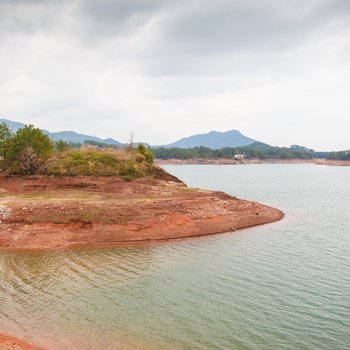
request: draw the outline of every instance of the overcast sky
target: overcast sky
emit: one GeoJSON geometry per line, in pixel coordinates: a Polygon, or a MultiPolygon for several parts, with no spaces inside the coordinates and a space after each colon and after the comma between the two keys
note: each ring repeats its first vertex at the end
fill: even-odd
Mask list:
{"type": "Polygon", "coordinates": [[[127,141],[131,130],[136,134],[135,139],[154,144],[169,143],[185,136],[216,130],[237,129],[248,136],[273,145],[285,146],[300,144],[318,150],[350,149],[350,0],[65,0],[0,0],[0,117],[32,124],[51,131],[69,130],[127,141]]]}

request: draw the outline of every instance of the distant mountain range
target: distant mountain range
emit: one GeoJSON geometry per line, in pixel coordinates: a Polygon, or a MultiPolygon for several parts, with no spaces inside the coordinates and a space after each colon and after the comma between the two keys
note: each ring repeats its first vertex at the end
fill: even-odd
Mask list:
{"type": "Polygon", "coordinates": [[[224,132],[212,131],[208,133],[204,134],[199,134],[183,138],[173,143],[167,145],[161,146],[167,148],[191,148],[196,147],[203,146],[207,147],[211,149],[221,149],[225,147],[236,147],[247,146],[257,141],[242,134],[237,130],[231,130],[224,132]]]}
{"type": "MultiPolygon", "coordinates": [[[[103,143],[114,145],[123,145],[120,142],[111,138],[104,139],[94,136],[82,134],[72,131],[50,132],[46,130],[42,131],[49,136],[53,141],[63,140],[69,143],[83,143],[86,141],[91,140],[103,143]]],[[[25,125],[24,123],[16,122],[5,119],[0,119],[0,123],[5,122],[14,133],[20,128],[24,127],[25,125]]]]}
{"type": "MultiPolygon", "coordinates": [[[[257,141],[242,134],[237,129],[224,132],[212,131],[205,134],[199,134],[187,137],[166,145],[153,146],[157,148],[161,147],[168,148],[189,148],[203,146],[212,149],[220,149],[226,147],[239,147],[253,144],[253,143],[257,141]]],[[[62,140],[71,143],[83,143],[89,140],[114,145],[122,145],[124,144],[111,138],[103,139],[95,136],[82,134],[72,131],[50,132],[46,130],[42,131],[49,136],[54,141],[62,140]]],[[[5,119],[0,119],[0,123],[5,122],[13,132],[15,132],[26,124],[5,119]]]]}

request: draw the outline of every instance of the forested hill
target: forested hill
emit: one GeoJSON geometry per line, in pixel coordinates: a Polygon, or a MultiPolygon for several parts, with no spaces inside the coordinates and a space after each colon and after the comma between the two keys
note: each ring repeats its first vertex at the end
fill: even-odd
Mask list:
{"type": "Polygon", "coordinates": [[[208,133],[195,135],[183,138],[173,143],[166,145],[161,147],[168,148],[190,148],[203,146],[213,150],[220,149],[227,147],[237,147],[249,145],[257,141],[242,134],[237,130],[230,130],[225,132],[212,131],[208,133]]]}
{"type": "MultiPolygon", "coordinates": [[[[315,158],[320,159],[350,160],[350,151],[328,152],[319,152],[302,146],[294,145],[290,147],[279,147],[273,146],[260,142],[256,142],[250,145],[241,147],[226,147],[222,149],[214,150],[206,147],[180,148],[151,147],[147,146],[152,152],[157,159],[178,159],[182,160],[191,159],[231,159],[238,154],[243,154],[248,159],[311,159],[315,158]]],[[[100,148],[110,148],[111,145],[99,142],[89,140],[84,142],[85,145],[91,145],[100,148]]],[[[81,144],[70,145],[77,148],[82,146],[81,144]]],[[[115,148],[120,146],[111,146],[115,148]]]]}
{"type": "MultiPolygon", "coordinates": [[[[170,144],[159,146],[157,147],[171,148],[175,147],[182,148],[187,148],[203,146],[212,149],[219,149],[225,147],[236,147],[249,145],[257,141],[246,136],[235,130],[231,130],[225,132],[211,131],[210,133],[193,135],[179,140],[170,144]]],[[[54,141],[61,140],[70,143],[82,144],[86,141],[94,141],[98,144],[99,143],[122,146],[122,143],[112,138],[104,139],[95,136],[82,134],[72,131],[51,132],[46,130],[42,131],[54,141]]],[[[7,119],[0,119],[0,124],[4,122],[8,125],[12,132],[16,132],[19,128],[23,128],[25,125],[24,123],[12,121],[7,119]]]]}
{"type": "Polygon", "coordinates": [[[227,159],[234,158],[235,155],[243,153],[246,158],[269,159],[307,159],[318,158],[322,157],[319,153],[301,146],[281,147],[276,147],[260,142],[256,142],[250,145],[241,147],[226,147],[221,149],[215,150],[205,147],[197,147],[185,149],[181,148],[158,148],[152,149],[155,158],[162,159],[191,159],[198,158],[211,159],[216,158],[227,159]]]}
{"type": "MultiPolygon", "coordinates": [[[[183,159],[204,158],[208,159],[213,158],[232,158],[238,154],[243,154],[246,158],[269,159],[308,159],[315,158],[341,160],[350,160],[350,150],[346,150],[337,152],[315,152],[314,150],[301,146],[294,145],[290,147],[275,147],[252,139],[243,135],[238,130],[230,130],[232,131],[222,132],[213,131],[206,134],[200,134],[191,136],[165,146],[151,146],[144,144],[146,147],[151,148],[156,159],[183,159]]],[[[56,141],[62,140],[66,142],[73,148],[80,148],[82,145],[87,144],[100,148],[121,148],[127,146],[112,138],[104,139],[94,136],[82,134],[72,131],[51,132],[44,130],[42,132],[49,136],[51,140],[56,141]]],[[[26,124],[5,119],[0,119],[0,124],[4,123],[8,125],[11,131],[15,133],[18,129],[23,128],[26,124]]],[[[133,145],[137,146],[138,142],[133,145]]]]}

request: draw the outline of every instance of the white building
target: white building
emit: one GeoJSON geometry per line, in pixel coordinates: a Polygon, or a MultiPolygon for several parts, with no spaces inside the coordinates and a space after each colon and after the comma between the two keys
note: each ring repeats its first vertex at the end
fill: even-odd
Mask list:
{"type": "Polygon", "coordinates": [[[239,160],[241,160],[245,158],[244,154],[236,154],[235,156],[234,154],[234,159],[239,160]]]}

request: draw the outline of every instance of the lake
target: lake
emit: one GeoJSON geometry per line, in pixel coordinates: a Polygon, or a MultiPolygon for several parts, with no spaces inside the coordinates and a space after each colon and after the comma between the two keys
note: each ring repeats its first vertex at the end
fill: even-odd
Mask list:
{"type": "Polygon", "coordinates": [[[50,349],[287,349],[350,349],[350,167],[331,167],[306,164],[261,164],[255,165],[176,165],[163,167],[191,186],[224,191],[235,196],[268,204],[283,210],[287,216],[280,222],[229,233],[203,237],[109,249],[104,248],[54,252],[17,253],[0,252],[0,330],[31,340],[50,349]]]}

